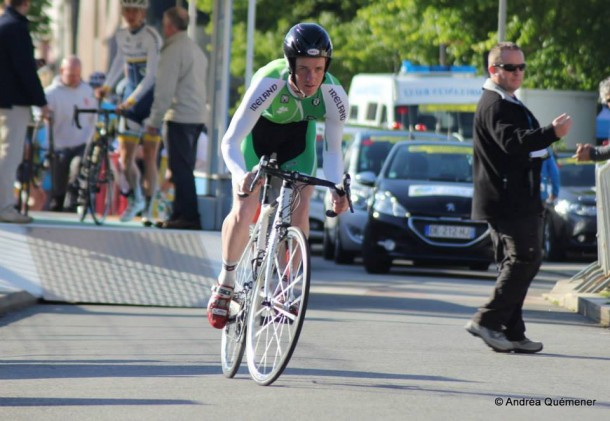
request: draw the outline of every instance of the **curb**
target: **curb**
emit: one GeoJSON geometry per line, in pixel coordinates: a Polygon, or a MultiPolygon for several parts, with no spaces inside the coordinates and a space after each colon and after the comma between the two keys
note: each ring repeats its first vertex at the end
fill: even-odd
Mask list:
{"type": "Polygon", "coordinates": [[[571,279],[558,281],[551,292],[543,295],[545,299],[555,304],[576,312],[596,322],[602,327],[610,327],[610,298],[606,298],[594,293],[580,293],[574,290],[576,285],[571,279]]]}
{"type": "Polygon", "coordinates": [[[25,291],[16,291],[12,292],[0,292],[0,315],[3,314],[32,305],[38,302],[38,298],[25,291]]]}

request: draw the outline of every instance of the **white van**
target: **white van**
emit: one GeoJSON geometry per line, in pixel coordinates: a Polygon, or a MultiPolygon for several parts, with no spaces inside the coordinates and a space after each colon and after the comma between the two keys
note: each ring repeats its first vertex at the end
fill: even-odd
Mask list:
{"type": "Polygon", "coordinates": [[[405,60],[400,72],[396,74],[358,74],[353,77],[349,90],[349,111],[348,124],[352,124],[372,127],[420,131],[432,131],[471,140],[474,114],[486,77],[475,76],[475,68],[471,66],[416,66],[405,60]]]}

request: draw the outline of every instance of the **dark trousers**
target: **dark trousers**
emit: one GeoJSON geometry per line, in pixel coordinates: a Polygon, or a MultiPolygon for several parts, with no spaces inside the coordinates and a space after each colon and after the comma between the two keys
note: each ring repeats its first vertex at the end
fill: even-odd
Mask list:
{"type": "Polygon", "coordinates": [[[78,191],[76,184],[81,161],[87,144],[83,144],[78,146],[63,148],[55,150],[55,158],[53,164],[51,178],[52,176],[52,189],[49,207],[51,211],[75,210],[78,191]]]}
{"type": "Polygon", "coordinates": [[[175,190],[171,220],[179,220],[199,223],[199,215],[195,183],[195,179],[193,173],[195,167],[196,159],[197,142],[200,134],[206,127],[202,124],[195,124],[179,123],[168,121],[166,124],[166,144],[168,148],[168,162],[172,175],[172,180],[175,190]]]}
{"type": "Polygon", "coordinates": [[[490,220],[489,223],[499,272],[493,292],[488,302],[477,312],[472,320],[483,326],[496,331],[503,331],[509,340],[516,341],[525,339],[525,326],[522,315],[522,308],[529,287],[540,267],[542,260],[542,215],[490,220]]]}

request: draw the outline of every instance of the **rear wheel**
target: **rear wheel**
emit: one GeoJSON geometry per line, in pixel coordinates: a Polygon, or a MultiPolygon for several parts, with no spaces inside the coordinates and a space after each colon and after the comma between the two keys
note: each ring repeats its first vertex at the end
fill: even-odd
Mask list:
{"type": "Polygon", "coordinates": [[[325,260],[332,260],[334,256],[334,246],[332,240],[331,240],[329,231],[325,228],[323,231],[323,248],[322,255],[325,260]]]}
{"type": "Polygon", "coordinates": [[[254,381],[261,385],[269,385],[279,377],[287,365],[297,344],[305,316],[309,292],[310,278],[310,256],[307,241],[302,231],[295,227],[289,227],[284,237],[278,243],[277,253],[273,258],[272,279],[268,279],[268,289],[264,289],[264,277],[262,271],[254,289],[246,335],[247,356],[249,372],[254,381]]]}
{"type": "Polygon", "coordinates": [[[221,363],[223,374],[228,378],[233,378],[239,369],[244,354],[248,312],[253,287],[255,280],[257,251],[256,250],[256,240],[257,236],[252,235],[246,248],[236,268],[236,276],[234,293],[230,308],[230,314],[228,322],[222,333],[221,348],[221,363]]]}
{"type": "Polygon", "coordinates": [[[334,250],[334,259],[335,263],[340,264],[349,264],[353,263],[354,259],[354,253],[345,250],[342,243],[341,239],[340,230],[338,224],[335,235],[334,250]]]}

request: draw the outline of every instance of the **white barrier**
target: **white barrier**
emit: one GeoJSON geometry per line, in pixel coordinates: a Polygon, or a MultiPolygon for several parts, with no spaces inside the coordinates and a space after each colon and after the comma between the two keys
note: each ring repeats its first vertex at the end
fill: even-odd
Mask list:
{"type": "Polygon", "coordinates": [[[610,162],[606,162],[605,164],[596,166],[596,179],[597,211],[598,250],[598,260],[604,275],[608,276],[610,273],[610,252],[608,246],[610,234],[608,231],[610,228],[610,162]]]}
{"type": "Polygon", "coordinates": [[[594,262],[586,268],[571,278],[571,281],[580,283],[573,289],[577,292],[584,293],[599,293],[606,289],[610,289],[610,248],[608,247],[610,240],[610,161],[596,167],[596,185],[597,207],[597,230],[598,252],[598,261],[594,262]]]}

